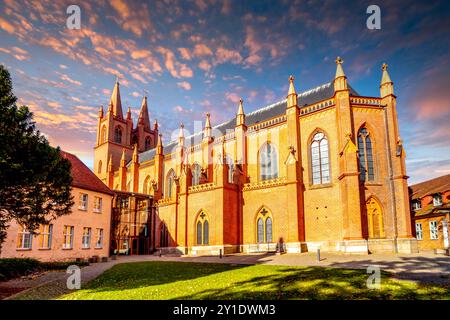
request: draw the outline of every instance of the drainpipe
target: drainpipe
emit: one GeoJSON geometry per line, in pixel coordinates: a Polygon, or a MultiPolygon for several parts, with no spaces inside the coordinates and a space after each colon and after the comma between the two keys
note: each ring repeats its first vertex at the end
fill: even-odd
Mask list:
{"type": "Polygon", "coordinates": [[[391,154],[391,150],[389,140],[389,134],[388,127],[387,114],[386,105],[382,107],[384,107],[384,115],[386,139],[385,140],[386,144],[387,156],[388,167],[389,177],[389,185],[391,196],[391,208],[394,215],[393,219],[394,229],[394,249],[395,253],[398,253],[398,246],[397,242],[398,234],[398,230],[397,225],[398,227],[396,208],[396,203],[395,190],[393,178],[393,172],[391,154]]]}

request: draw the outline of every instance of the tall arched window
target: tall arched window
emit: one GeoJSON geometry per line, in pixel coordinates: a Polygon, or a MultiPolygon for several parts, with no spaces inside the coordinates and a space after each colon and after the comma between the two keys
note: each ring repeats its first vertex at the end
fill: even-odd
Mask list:
{"type": "Polygon", "coordinates": [[[102,171],[102,162],[101,159],[98,163],[98,171],[96,171],[100,174],[102,171]]]}
{"type": "Polygon", "coordinates": [[[263,207],[259,212],[257,216],[256,224],[257,226],[257,243],[269,243],[273,241],[273,225],[271,215],[269,211],[265,208],[263,207]]]}
{"type": "Polygon", "coordinates": [[[99,143],[103,143],[107,141],[107,132],[106,125],[104,125],[101,130],[101,142],[99,143]]]}
{"type": "Polygon", "coordinates": [[[209,222],[207,216],[204,212],[201,212],[198,217],[197,224],[196,223],[197,239],[197,245],[208,245],[209,243],[209,222]]]}
{"type": "Polygon", "coordinates": [[[262,218],[258,218],[257,223],[257,242],[259,243],[263,243],[264,241],[264,223],[262,218]]]}
{"type": "Polygon", "coordinates": [[[149,150],[151,147],[151,139],[150,137],[146,137],[145,140],[145,150],[149,150]]]}
{"type": "Polygon", "coordinates": [[[174,189],[175,181],[175,172],[171,169],[167,175],[166,184],[166,197],[168,198],[172,198],[174,189]]]}
{"type": "Polygon", "coordinates": [[[146,194],[150,194],[151,186],[151,180],[150,176],[147,176],[144,181],[143,188],[143,193],[146,194]]]}
{"type": "Polygon", "coordinates": [[[330,182],[330,176],[329,153],[328,142],[327,138],[323,132],[317,132],[313,137],[311,143],[311,162],[312,180],[312,184],[324,184],[330,182]]]}
{"type": "Polygon", "coordinates": [[[117,143],[122,143],[122,130],[119,126],[115,128],[114,133],[114,141],[117,143]]]}
{"type": "Polygon", "coordinates": [[[374,181],[374,162],[373,157],[372,142],[368,130],[364,127],[359,130],[358,135],[358,152],[359,156],[360,176],[360,181],[374,181]]]}
{"type": "Polygon", "coordinates": [[[192,167],[192,185],[199,185],[200,181],[201,169],[200,165],[198,163],[194,163],[192,167]]]}
{"type": "Polygon", "coordinates": [[[276,147],[273,144],[267,143],[261,147],[259,154],[259,159],[260,179],[263,180],[273,179],[278,177],[278,159],[276,147]]]}

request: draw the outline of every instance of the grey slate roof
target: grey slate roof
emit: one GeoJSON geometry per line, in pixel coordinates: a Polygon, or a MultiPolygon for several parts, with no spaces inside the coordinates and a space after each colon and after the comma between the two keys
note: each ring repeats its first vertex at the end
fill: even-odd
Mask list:
{"type": "MultiPolygon", "coordinates": [[[[259,109],[245,115],[245,122],[248,127],[259,122],[285,114],[286,104],[286,99],[259,109]]],[[[331,98],[334,94],[334,89],[333,82],[329,82],[327,83],[302,93],[298,94],[298,104],[301,108],[315,103],[319,101],[331,98]]],[[[228,121],[213,127],[212,132],[213,137],[217,133],[225,134],[230,130],[234,130],[236,118],[233,118],[228,121]]],[[[203,132],[200,132],[185,138],[186,144],[192,146],[201,142],[203,132]]],[[[151,160],[155,157],[156,149],[152,149],[139,154],[139,161],[140,163],[151,160]]],[[[169,154],[173,152],[179,142],[176,141],[172,141],[163,147],[164,154],[169,154]]],[[[359,94],[349,85],[348,85],[351,96],[359,96],[359,94]]]]}

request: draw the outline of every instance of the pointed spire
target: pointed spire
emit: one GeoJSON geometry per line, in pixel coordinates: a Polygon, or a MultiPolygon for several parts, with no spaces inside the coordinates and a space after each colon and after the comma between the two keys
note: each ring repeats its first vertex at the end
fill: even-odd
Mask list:
{"type": "Polygon", "coordinates": [[[289,78],[289,88],[287,98],[287,108],[294,107],[298,106],[298,97],[295,89],[294,82],[294,76],[291,75],[289,78]]]}
{"type": "Polygon", "coordinates": [[[158,130],[158,125],[159,127],[157,119],[155,119],[153,127],[153,130],[156,131],[158,130]]]}
{"type": "Polygon", "coordinates": [[[108,168],[108,172],[112,172],[113,171],[113,167],[112,156],[110,153],[109,157],[108,168]]]}
{"type": "Polygon", "coordinates": [[[336,72],[334,82],[334,89],[335,91],[346,90],[347,88],[347,82],[346,78],[342,65],[344,61],[339,57],[337,57],[335,61],[337,66],[336,68],[336,72]]]}
{"type": "Polygon", "coordinates": [[[341,77],[345,77],[345,74],[343,70],[342,65],[344,61],[338,56],[335,61],[337,66],[336,71],[335,79],[341,77]]]}
{"type": "Polygon", "coordinates": [[[211,136],[211,129],[210,116],[210,112],[206,113],[206,118],[204,132],[204,137],[206,138],[210,138],[211,136]]]}
{"type": "Polygon", "coordinates": [[[156,150],[156,154],[158,154],[162,155],[163,153],[162,136],[162,134],[159,134],[158,136],[156,150]]]}
{"type": "Polygon", "coordinates": [[[293,75],[292,74],[289,78],[289,86],[288,95],[295,94],[296,94],[295,86],[294,85],[294,79],[295,79],[293,75]]]}
{"type": "Polygon", "coordinates": [[[116,81],[110,100],[110,106],[112,106],[112,108],[114,116],[118,117],[121,119],[123,119],[122,105],[121,102],[120,92],[118,79],[116,79],[116,81]]]}
{"type": "Polygon", "coordinates": [[[101,105],[99,109],[99,118],[102,119],[104,115],[103,105],[101,105]]]}
{"type": "Polygon", "coordinates": [[[383,63],[382,68],[382,74],[381,85],[388,83],[392,83],[392,81],[387,70],[388,69],[388,65],[385,63],[383,63]]]}
{"type": "Polygon", "coordinates": [[[126,165],[126,157],[125,148],[122,149],[121,164],[120,163],[121,167],[125,167],[126,165]]]}
{"type": "Polygon", "coordinates": [[[386,63],[383,63],[382,68],[382,75],[380,87],[380,96],[383,97],[392,94],[393,96],[394,92],[394,88],[393,83],[391,79],[387,70],[388,66],[386,63]]]}
{"type": "Polygon", "coordinates": [[[139,124],[143,124],[145,129],[150,130],[150,121],[148,111],[147,98],[146,94],[143,98],[141,105],[141,108],[138,121],[139,124]]]}
{"type": "Polygon", "coordinates": [[[131,107],[128,107],[127,113],[126,116],[126,120],[131,120],[132,119],[131,116],[131,107]]]}
{"type": "Polygon", "coordinates": [[[243,99],[241,98],[239,102],[238,110],[236,118],[236,124],[237,126],[241,125],[245,125],[245,115],[243,107],[243,99]]]}
{"type": "Polygon", "coordinates": [[[139,162],[138,146],[137,144],[134,144],[133,157],[133,163],[135,163],[135,164],[139,162]]]}
{"type": "Polygon", "coordinates": [[[178,144],[180,145],[184,145],[185,138],[184,133],[184,124],[182,123],[181,122],[180,127],[178,139],[178,144]]]}

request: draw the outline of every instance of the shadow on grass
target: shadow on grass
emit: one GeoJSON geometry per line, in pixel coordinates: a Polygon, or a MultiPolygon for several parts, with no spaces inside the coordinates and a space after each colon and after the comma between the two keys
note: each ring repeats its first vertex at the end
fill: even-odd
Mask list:
{"type": "Polygon", "coordinates": [[[297,267],[266,265],[239,265],[183,262],[144,262],[117,265],[96,279],[89,283],[80,294],[67,298],[84,299],[220,299],[226,300],[233,299],[390,299],[450,299],[450,289],[439,286],[431,286],[421,285],[406,281],[393,280],[388,273],[382,273],[381,289],[367,289],[367,282],[368,275],[365,270],[316,267],[297,267]]]}
{"type": "Polygon", "coordinates": [[[197,293],[184,296],[176,299],[218,299],[222,300],[245,299],[310,299],[314,300],[335,299],[347,300],[362,299],[450,299],[449,287],[420,285],[407,281],[400,281],[391,279],[389,273],[382,272],[381,289],[367,289],[367,282],[368,275],[364,270],[315,267],[292,268],[286,267],[274,267],[278,269],[276,274],[252,277],[247,280],[233,283],[235,289],[225,288],[212,288],[197,293]]]}

